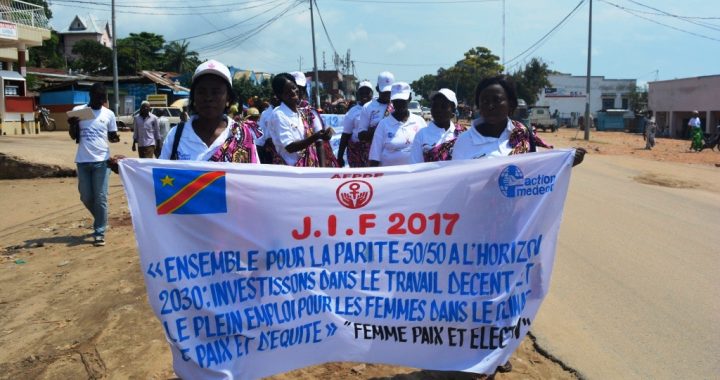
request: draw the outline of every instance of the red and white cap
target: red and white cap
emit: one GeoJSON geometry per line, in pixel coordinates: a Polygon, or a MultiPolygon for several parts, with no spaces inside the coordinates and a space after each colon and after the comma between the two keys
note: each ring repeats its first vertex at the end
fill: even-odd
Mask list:
{"type": "Polygon", "coordinates": [[[404,82],[397,82],[392,84],[391,89],[391,95],[390,99],[393,100],[400,99],[405,100],[409,100],[411,93],[411,89],[408,83],[404,82]]]}
{"type": "Polygon", "coordinates": [[[452,90],[445,88],[443,88],[438,91],[433,92],[430,96],[430,100],[432,100],[438,95],[442,95],[448,100],[453,103],[457,108],[458,104],[456,96],[456,95],[452,90]]]}
{"type": "Polygon", "coordinates": [[[361,81],[358,85],[357,89],[359,90],[360,88],[367,87],[373,90],[373,86],[372,86],[371,82],[367,81],[361,81]]]}
{"type": "Polygon", "coordinates": [[[230,72],[228,68],[223,64],[218,61],[211,59],[201,64],[197,67],[193,76],[192,81],[201,76],[207,74],[211,74],[216,75],[220,77],[226,81],[232,87],[232,82],[230,72]]]}
{"type": "Polygon", "coordinates": [[[394,82],[394,75],[387,71],[385,71],[380,73],[378,77],[377,86],[379,90],[379,92],[384,92],[391,91],[391,87],[394,82]]]}
{"type": "Polygon", "coordinates": [[[294,72],[289,73],[294,77],[296,85],[300,87],[305,87],[307,83],[307,81],[306,77],[304,73],[299,71],[294,71],[294,72]]]}

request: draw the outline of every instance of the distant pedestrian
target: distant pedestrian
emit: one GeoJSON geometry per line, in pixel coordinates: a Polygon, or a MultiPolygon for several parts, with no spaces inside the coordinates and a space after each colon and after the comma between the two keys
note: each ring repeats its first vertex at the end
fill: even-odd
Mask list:
{"type": "Polygon", "coordinates": [[[367,158],[366,154],[369,149],[369,143],[360,140],[358,136],[360,116],[363,110],[363,106],[372,100],[373,91],[371,82],[367,81],[360,82],[356,94],[357,104],[348,110],[343,120],[343,130],[339,146],[338,155],[338,162],[340,167],[345,166],[345,153],[347,148],[348,163],[350,167],[367,167],[367,158]]]}
{"type": "Polygon", "coordinates": [[[367,143],[364,147],[364,151],[356,153],[355,147],[348,146],[348,155],[352,155],[362,162],[361,166],[367,166],[370,144],[372,143],[375,130],[379,123],[383,118],[387,117],[394,111],[392,102],[390,98],[391,94],[391,88],[394,81],[394,76],[391,72],[384,71],[379,74],[376,87],[379,96],[364,105],[358,121],[358,139],[367,143]]]}
{"type": "Polygon", "coordinates": [[[649,110],[647,112],[646,122],[645,125],[644,138],[646,142],[646,146],[645,149],[650,150],[655,146],[655,137],[657,130],[657,126],[654,115],[653,116],[653,111],[649,110]]]}
{"type": "Polygon", "coordinates": [[[699,113],[696,109],[693,113],[693,117],[689,120],[688,125],[691,129],[691,143],[690,150],[698,151],[702,151],[703,141],[702,124],[699,117],[699,113]]]}
{"type": "Polygon", "coordinates": [[[75,161],[77,165],[78,185],[81,201],[93,216],[93,237],[95,246],[104,246],[107,225],[108,207],[107,195],[110,170],[108,164],[110,157],[110,151],[108,142],[119,142],[116,121],[114,113],[103,105],[107,100],[107,92],[105,86],[101,83],[94,83],[90,89],[90,104],[76,106],[73,110],[90,108],[93,114],[93,118],[81,120],[76,117],[68,118],[70,129],[77,131],[76,139],[78,146],[75,161]]]}
{"type": "Polygon", "coordinates": [[[139,113],[134,118],[133,142],[132,149],[134,152],[137,144],[137,150],[140,158],[153,158],[161,151],[162,145],[162,138],[161,138],[159,121],[158,117],[150,112],[151,107],[149,101],[142,101],[139,113]]]}
{"type": "Polygon", "coordinates": [[[426,128],[427,124],[421,116],[409,112],[408,105],[411,98],[411,88],[406,82],[395,82],[391,87],[391,99],[394,110],[389,116],[382,119],[376,127],[369,153],[369,165],[373,167],[412,164],[411,150],[414,139],[419,130],[426,128]]]}

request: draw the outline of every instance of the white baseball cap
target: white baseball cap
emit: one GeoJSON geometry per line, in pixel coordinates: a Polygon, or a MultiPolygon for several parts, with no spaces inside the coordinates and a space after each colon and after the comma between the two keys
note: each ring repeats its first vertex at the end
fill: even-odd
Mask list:
{"type": "Polygon", "coordinates": [[[294,77],[296,85],[300,87],[305,87],[307,83],[307,81],[306,77],[304,73],[299,71],[294,71],[294,72],[289,73],[294,77]]]}
{"type": "Polygon", "coordinates": [[[379,90],[379,92],[384,92],[391,91],[391,87],[394,82],[394,75],[387,71],[385,71],[380,73],[378,77],[377,86],[379,90]]]}
{"type": "Polygon", "coordinates": [[[218,61],[211,59],[201,64],[197,67],[193,76],[192,81],[201,76],[207,74],[211,74],[216,75],[220,77],[225,80],[228,84],[232,86],[232,82],[230,72],[228,68],[223,64],[218,61]]]}
{"type": "Polygon", "coordinates": [[[391,89],[391,95],[390,99],[393,100],[399,99],[408,100],[410,99],[411,89],[408,83],[404,82],[397,82],[392,84],[391,89]]]}
{"type": "Polygon", "coordinates": [[[434,97],[438,95],[442,95],[448,100],[453,103],[457,108],[458,104],[456,96],[456,95],[452,90],[445,88],[443,88],[438,91],[433,92],[430,96],[430,100],[434,99],[434,97]]]}
{"type": "Polygon", "coordinates": [[[360,88],[367,87],[371,89],[372,91],[373,87],[371,83],[372,82],[367,81],[364,81],[360,82],[357,88],[359,90],[360,88]]]}

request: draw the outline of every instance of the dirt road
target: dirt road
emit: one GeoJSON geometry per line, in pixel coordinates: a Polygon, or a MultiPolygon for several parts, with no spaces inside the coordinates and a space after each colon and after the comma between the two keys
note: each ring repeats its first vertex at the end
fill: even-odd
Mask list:
{"type": "MultiPolygon", "coordinates": [[[[720,170],[711,163],[720,162],[720,154],[712,151],[690,156],[682,151],[686,142],[659,141],[666,153],[659,149],[649,152],[636,150],[638,136],[622,134],[598,135],[589,143],[573,140],[573,130],[542,135],[557,146],[587,146],[590,151],[585,163],[574,171],[561,234],[552,287],[533,329],[541,346],[588,378],[669,378],[675,375],[690,378],[709,378],[718,373],[720,303],[717,298],[718,246],[720,211],[720,170]],[[692,159],[695,164],[672,163],[692,159]]],[[[161,327],[148,305],[123,192],[117,176],[111,176],[108,246],[99,249],[90,245],[90,218],[78,200],[75,178],[0,181],[0,329],[0,379],[33,378],[138,378],[165,379],[173,377],[170,354],[161,327]]],[[[354,363],[332,363],[277,375],[275,379],[347,378],[352,379],[382,378],[402,374],[396,379],[455,378],[408,368],[354,363]]],[[[23,139],[0,140],[0,151],[54,164],[72,162],[74,145],[62,134],[22,145],[23,139]]],[[[539,354],[528,338],[511,360],[516,370],[497,379],[570,379],[576,376],[539,354]]],[[[128,144],[114,145],[114,152],[131,155],[128,144]]]]}

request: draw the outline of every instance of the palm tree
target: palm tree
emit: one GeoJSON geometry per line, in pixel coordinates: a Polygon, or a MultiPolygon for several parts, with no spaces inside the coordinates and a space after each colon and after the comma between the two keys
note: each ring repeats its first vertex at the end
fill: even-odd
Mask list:
{"type": "Polygon", "coordinates": [[[164,58],[166,69],[181,73],[190,71],[196,67],[200,62],[198,53],[194,51],[189,51],[189,42],[184,40],[181,42],[173,41],[165,45],[164,50],[164,58]]]}

